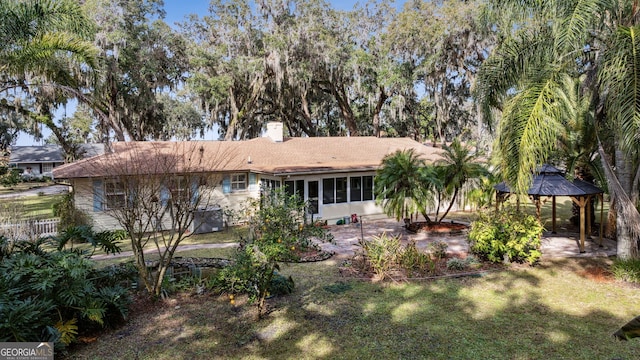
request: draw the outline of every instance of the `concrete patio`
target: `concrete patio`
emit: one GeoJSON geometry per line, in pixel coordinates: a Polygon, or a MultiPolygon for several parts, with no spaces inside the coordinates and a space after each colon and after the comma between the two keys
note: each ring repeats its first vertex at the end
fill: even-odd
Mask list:
{"type": "MultiPolygon", "coordinates": [[[[320,245],[324,250],[335,252],[336,256],[346,258],[354,255],[360,247],[359,242],[362,238],[369,240],[374,236],[384,233],[391,235],[400,235],[403,244],[415,239],[418,248],[426,249],[429,243],[436,241],[445,241],[448,245],[448,252],[462,255],[466,255],[468,251],[468,246],[466,234],[458,235],[448,235],[421,233],[414,234],[404,230],[404,224],[393,219],[365,220],[359,224],[332,225],[328,228],[335,238],[335,244],[326,243],[320,245]]],[[[585,253],[579,253],[579,233],[562,233],[554,234],[545,232],[542,239],[542,251],[544,259],[575,257],[608,257],[616,254],[616,242],[610,239],[603,239],[603,247],[599,246],[597,238],[591,239],[587,237],[585,244],[585,253]]]]}

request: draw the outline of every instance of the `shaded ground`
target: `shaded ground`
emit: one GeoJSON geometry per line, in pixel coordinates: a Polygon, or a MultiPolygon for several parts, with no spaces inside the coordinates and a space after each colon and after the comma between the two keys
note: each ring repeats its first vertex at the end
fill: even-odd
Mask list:
{"type": "MultiPolygon", "coordinates": [[[[335,253],[336,257],[343,259],[352,257],[360,247],[359,242],[363,240],[369,240],[374,236],[384,233],[391,235],[400,235],[403,244],[415,239],[418,249],[426,249],[429,243],[436,241],[445,241],[448,245],[448,253],[463,256],[468,253],[468,246],[466,234],[445,235],[431,232],[424,232],[412,233],[405,230],[404,224],[393,219],[382,219],[371,221],[365,221],[356,224],[338,225],[329,225],[329,230],[334,236],[335,240],[334,244],[328,243],[320,244],[321,248],[326,251],[335,253]]],[[[603,239],[603,247],[599,247],[598,239],[586,239],[585,244],[585,253],[579,253],[579,235],[574,233],[563,233],[553,234],[548,232],[543,235],[542,244],[543,258],[585,257],[604,256],[612,256],[616,254],[616,242],[609,239],[603,239]]],[[[178,251],[201,249],[222,248],[236,247],[238,243],[217,243],[213,244],[197,244],[180,246],[178,251]]],[[[119,254],[111,255],[95,255],[91,258],[97,260],[112,259],[132,256],[132,251],[126,251],[119,254]]],[[[151,253],[156,250],[149,249],[144,253],[151,253]]]]}
{"type": "Polygon", "coordinates": [[[620,326],[636,315],[640,294],[636,288],[612,281],[606,270],[611,263],[607,258],[544,259],[537,267],[519,266],[482,276],[408,283],[374,283],[341,277],[336,270],[339,261],[333,259],[318,263],[297,264],[283,267],[283,273],[293,275],[297,288],[293,294],[268,300],[269,315],[259,322],[255,318],[255,308],[247,303],[246,297],[237,297],[234,306],[226,296],[208,293],[175,295],[172,299],[158,302],[139,301],[133,309],[130,321],[125,325],[74,349],[71,358],[80,359],[343,359],[635,359],[640,352],[640,341],[618,342],[610,336],[620,326]]]}

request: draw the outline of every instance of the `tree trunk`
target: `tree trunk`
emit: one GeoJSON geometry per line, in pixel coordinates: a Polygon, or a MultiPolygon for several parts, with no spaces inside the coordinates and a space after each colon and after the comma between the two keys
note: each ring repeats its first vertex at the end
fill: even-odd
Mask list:
{"type": "Polygon", "coordinates": [[[380,113],[384,104],[388,98],[387,94],[382,86],[380,86],[380,91],[374,112],[373,117],[373,132],[375,137],[380,137],[380,113]]]}
{"type": "MultiPolygon", "coordinates": [[[[622,216],[617,216],[616,219],[617,256],[621,259],[629,259],[637,256],[637,239],[634,238],[630,229],[629,219],[626,219],[622,216]]],[[[632,183],[632,166],[631,161],[619,146],[616,146],[615,154],[616,162],[616,166],[615,171],[620,184],[625,192],[631,197],[632,183]]]]}
{"type": "Polygon", "coordinates": [[[331,84],[333,94],[336,99],[341,112],[342,116],[349,131],[349,136],[358,136],[359,134],[357,126],[353,112],[349,103],[348,96],[344,86],[336,87],[331,84]]]}
{"type": "Polygon", "coordinates": [[[439,220],[437,220],[437,223],[439,223],[444,219],[451,209],[456,199],[459,189],[456,187],[453,194],[452,198],[445,212],[439,220]]]}
{"type": "Polygon", "coordinates": [[[225,141],[230,141],[234,139],[236,127],[238,126],[239,110],[236,101],[234,91],[230,86],[229,91],[229,98],[231,114],[231,118],[229,121],[224,138],[225,141]]]}

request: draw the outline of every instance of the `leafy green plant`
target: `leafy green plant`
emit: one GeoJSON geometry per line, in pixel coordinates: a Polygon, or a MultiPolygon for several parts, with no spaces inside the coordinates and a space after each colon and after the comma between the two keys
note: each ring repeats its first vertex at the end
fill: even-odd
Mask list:
{"type": "Polygon", "coordinates": [[[448,245],[445,241],[441,241],[439,240],[428,244],[428,249],[434,258],[439,259],[443,259],[447,257],[447,253],[448,245]]]}
{"type": "Polygon", "coordinates": [[[467,262],[464,260],[459,258],[453,257],[448,260],[446,265],[448,270],[464,270],[467,266],[467,262]]]}
{"type": "Polygon", "coordinates": [[[290,294],[294,291],[295,284],[291,276],[284,276],[276,272],[275,272],[268,289],[269,294],[273,296],[290,294]]]}
{"type": "MultiPolygon", "coordinates": [[[[53,238],[55,239],[58,250],[62,250],[70,244],[72,249],[73,243],[90,243],[94,252],[97,247],[101,249],[108,254],[120,253],[120,245],[123,240],[127,238],[127,233],[123,230],[116,230],[95,232],[91,226],[71,226],[61,231],[59,235],[53,238]]],[[[89,256],[93,254],[92,252],[89,256]]]]}
{"type": "Polygon", "coordinates": [[[367,259],[372,268],[378,276],[382,279],[386,277],[388,272],[397,264],[397,260],[401,255],[401,247],[399,235],[395,236],[390,236],[385,233],[377,236],[373,236],[372,240],[364,243],[364,252],[367,259]]]}
{"type": "Polygon", "coordinates": [[[483,258],[493,262],[501,262],[506,258],[514,262],[526,262],[530,264],[536,263],[541,256],[540,248],[541,244],[540,239],[544,229],[542,225],[534,216],[507,209],[503,211],[480,213],[478,219],[472,223],[468,238],[471,252],[483,258]]]}
{"type": "Polygon", "coordinates": [[[318,239],[322,241],[332,241],[333,237],[327,230],[307,222],[306,215],[307,204],[296,195],[290,196],[285,193],[283,189],[277,189],[263,195],[261,199],[249,202],[246,211],[250,214],[249,231],[247,238],[242,240],[240,247],[234,257],[234,264],[221,270],[210,282],[210,286],[217,291],[232,294],[245,293],[249,295],[249,300],[258,306],[258,317],[262,317],[265,306],[265,300],[268,296],[292,292],[294,285],[293,278],[283,278],[276,273],[280,268],[279,261],[297,261],[299,252],[319,248],[313,239],[318,239]]]}
{"type": "Polygon", "coordinates": [[[69,193],[60,198],[60,200],[52,205],[53,215],[60,218],[59,228],[63,228],[82,226],[90,226],[92,223],[91,217],[83,211],[76,208],[73,199],[73,193],[69,193]]]}
{"type": "Polygon", "coordinates": [[[640,259],[618,259],[614,261],[611,270],[615,278],[618,280],[635,283],[640,283],[640,259]]]}
{"type": "Polygon", "coordinates": [[[11,187],[17,185],[21,180],[21,175],[22,169],[20,169],[12,168],[9,172],[5,174],[0,177],[0,184],[4,186],[5,187],[11,187]]]}
{"type": "Polygon", "coordinates": [[[34,243],[16,242],[11,252],[6,253],[0,262],[0,319],[6,319],[0,322],[0,341],[51,341],[64,345],[71,343],[79,332],[115,323],[125,318],[128,313],[129,295],[125,281],[130,280],[134,273],[121,270],[117,272],[110,268],[98,270],[93,267],[93,262],[80,253],[72,250],[43,251],[44,239],[34,243]]]}
{"type": "Polygon", "coordinates": [[[423,273],[433,273],[435,269],[435,264],[427,253],[419,251],[416,246],[415,239],[410,242],[405,246],[403,250],[398,257],[399,262],[400,266],[409,271],[417,271],[423,273]]]}

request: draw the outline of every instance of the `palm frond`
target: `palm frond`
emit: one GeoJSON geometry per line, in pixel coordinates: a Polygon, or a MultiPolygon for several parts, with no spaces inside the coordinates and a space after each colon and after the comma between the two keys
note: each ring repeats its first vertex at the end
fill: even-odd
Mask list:
{"type": "Polygon", "coordinates": [[[504,103],[523,81],[531,79],[535,74],[530,71],[555,61],[554,49],[550,46],[551,37],[546,28],[540,31],[522,31],[514,36],[505,40],[483,64],[479,69],[476,82],[474,86],[473,93],[480,108],[483,120],[493,129],[494,124],[493,117],[493,110],[503,110],[504,103]]]}
{"type": "Polygon", "coordinates": [[[640,26],[634,27],[620,27],[615,38],[612,50],[608,52],[599,76],[600,85],[606,92],[607,113],[614,121],[615,127],[621,130],[619,133],[622,147],[629,154],[636,154],[640,146],[640,26]]]}
{"type": "Polygon", "coordinates": [[[559,108],[557,101],[557,90],[558,86],[551,72],[544,81],[532,84],[512,98],[505,109],[505,115],[500,125],[498,150],[502,163],[501,169],[506,180],[515,191],[525,195],[532,180],[532,174],[536,167],[545,162],[555,146],[557,137],[561,130],[559,108]]]}
{"type": "Polygon", "coordinates": [[[559,14],[561,20],[557,24],[558,28],[557,47],[560,53],[567,54],[573,54],[577,51],[582,51],[590,34],[584,30],[589,29],[596,19],[598,19],[607,7],[606,1],[602,0],[588,0],[566,1],[558,1],[560,7],[559,14]]]}

